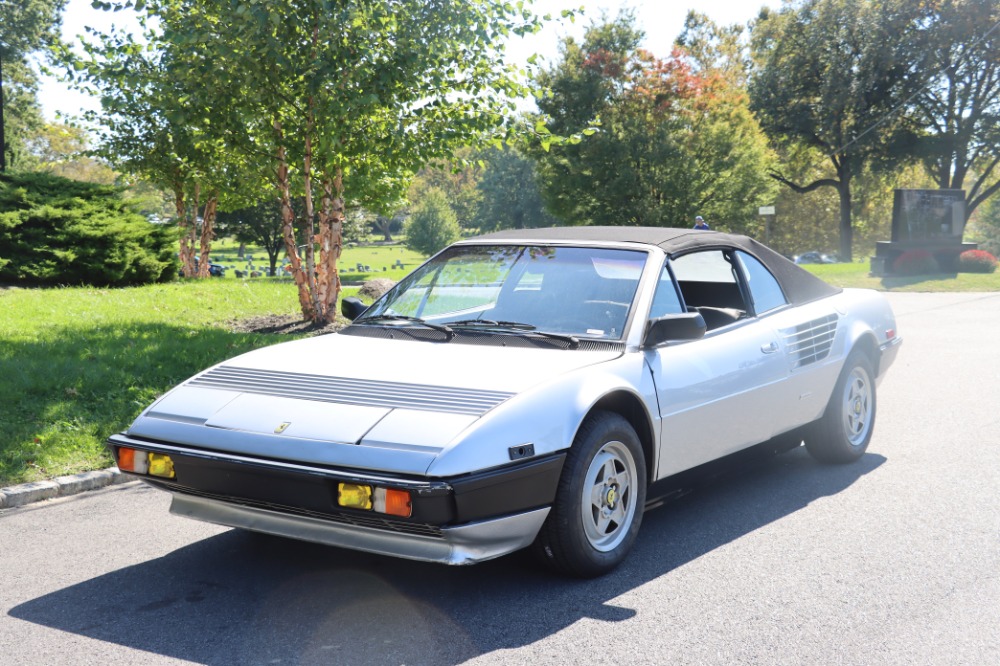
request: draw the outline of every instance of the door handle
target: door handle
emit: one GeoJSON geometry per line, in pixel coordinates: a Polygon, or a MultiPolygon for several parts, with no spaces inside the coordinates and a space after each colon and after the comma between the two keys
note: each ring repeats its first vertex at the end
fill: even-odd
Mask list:
{"type": "Polygon", "coordinates": [[[769,354],[777,352],[779,348],[776,342],[773,341],[768,343],[761,345],[761,352],[765,354],[769,354]]]}

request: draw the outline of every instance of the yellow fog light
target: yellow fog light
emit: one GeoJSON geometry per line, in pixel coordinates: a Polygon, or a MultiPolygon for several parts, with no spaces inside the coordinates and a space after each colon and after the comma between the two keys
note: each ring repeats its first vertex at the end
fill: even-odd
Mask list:
{"type": "Polygon", "coordinates": [[[173,461],[167,454],[149,453],[148,458],[148,473],[151,475],[166,478],[174,478],[175,476],[173,461]]]}
{"type": "Polygon", "coordinates": [[[344,507],[367,510],[372,510],[372,490],[371,486],[351,483],[338,483],[338,504],[344,507]]]}

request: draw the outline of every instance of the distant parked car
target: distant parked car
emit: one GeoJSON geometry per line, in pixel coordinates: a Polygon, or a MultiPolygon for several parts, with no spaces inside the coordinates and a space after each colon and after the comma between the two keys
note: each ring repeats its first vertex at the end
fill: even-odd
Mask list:
{"type": "Polygon", "coordinates": [[[223,265],[212,263],[210,263],[209,268],[209,272],[211,276],[224,277],[227,268],[223,265]]]}
{"type": "Polygon", "coordinates": [[[893,362],[900,344],[893,313],[882,294],[869,290],[835,288],[749,237],[684,229],[569,227],[501,232],[458,242],[429,259],[370,306],[346,298],[342,309],[352,323],[339,332],[258,349],[198,373],[157,400],[124,432],[108,441],[121,471],[173,494],[171,513],[205,521],[381,554],[452,564],[478,563],[529,546],[543,563],[570,575],[594,577],[620,564],[635,541],[645,508],[674,491],[678,479],[715,466],[715,460],[805,446],[816,459],[840,464],[858,460],[867,450],[876,418],[876,384],[893,362]]]}
{"type": "MultiPolygon", "coordinates": [[[[217,277],[224,277],[227,267],[221,264],[213,263],[210,262],[209,267],[209,275],[217,277]]],[[[200,258],[195,256],[194,261],[195,269],[197,270],[200,263],[200,258]]]]}
{"type": "Polygon", "coordinates": [[[810,251],[793,257],[794,262],[797,264],[824,264],[837,263],[838,259],[834,255],[824,254],[817,251],[810,251]]]}

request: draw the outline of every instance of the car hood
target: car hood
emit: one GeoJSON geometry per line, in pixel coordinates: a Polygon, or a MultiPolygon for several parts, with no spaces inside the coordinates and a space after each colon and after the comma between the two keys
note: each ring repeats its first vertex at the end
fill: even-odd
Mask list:
{"type": "Polygon", "coordinates": [[[498,344],[485,346],[454,341],[449,343],[397,340],[338,334],[331,334],[272,346],[253,351],[225,362],[225,366],[238,366],[283,372],[307,372],[314,375],[417,384],[439,387],[448,386],[498,391],[519,392],[551,376],[620,356],[622,351],[612,349],[598,351],[505,347],[498,344]]]}
{"type": "Polygon", "coordinates": [[[219,364],[181,384],[148,408],[129,429],[129,435],[219,450],[318,463],[383,469],[388,465],[375,450],[391,455],[394,470],[421,473],[444,447],[485,414],[527,390],[568,372],[621,357],[621,350],[558,350],[392,340],[333,334],[263,348],[219,364]]]}

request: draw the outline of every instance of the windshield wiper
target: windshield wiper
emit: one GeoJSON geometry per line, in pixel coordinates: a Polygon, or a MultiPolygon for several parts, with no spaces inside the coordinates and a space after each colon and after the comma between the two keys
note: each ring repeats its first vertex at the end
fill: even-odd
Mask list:
{"type": "Polygon", "coordinates": [[[536,327],[530,324],[511,321],[483,319],[469,319],[447,322],[454,327],[474,327],[479,326],[493,328],[501,328],[528,331],[534,331],[536,327]]]}
{"type": "Polygon", "coordinates": [[[354,320],[353,324],[360,324],[399,321],[419,325],[424,327],[442,332],[447,336],[446,341],[450,341],[454,338],[455,334],[453,330],[447,326],[431,323],[424,320],[418,317],[392,314],[381,314],[368,316],[354,320]]]}
{"type": "Polygon", "coordinates": [[[577,349],[579,345],[579,339],[571,335],[538,331],[534,325],[518,322],[510,321],[482,319],[472,319],[448,322],[451,326],[456,328],[477,327],[497,329],[519,333],[523,333],[566,342],[570,349],[577,349]]]}

